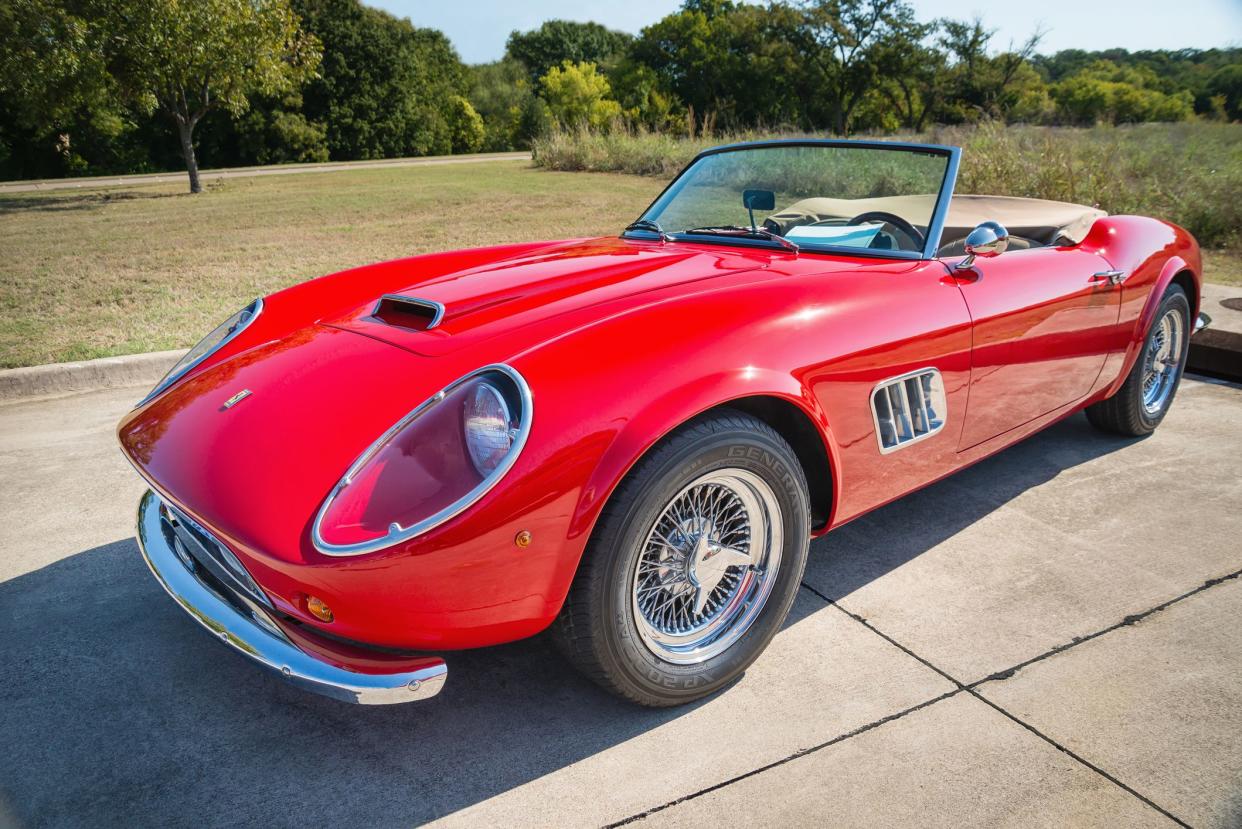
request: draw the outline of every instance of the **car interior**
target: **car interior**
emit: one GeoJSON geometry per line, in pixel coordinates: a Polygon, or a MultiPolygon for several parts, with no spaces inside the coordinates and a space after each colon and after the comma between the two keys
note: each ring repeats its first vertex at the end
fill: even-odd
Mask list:
{"type": "MultiPolygon", "coordinates": [[[[934,211],[935,196],[929,194],[856,199],[814,197],[800,200],[767,217],[763,223],[766,228],[793,241],[818,239],[875,249],[921,250],[926,226],[903,217],[918,217],[920,222],[934,211]]],[[[963,256],[966,237],[975,226],[986,221],[996,221],[1005,226],[1010,234],[1009,251],[1048,246],[1075,245],[1083,239],[1096,219],[1108,215],[1102,209],[1071,203],[1006,196],[955,194],[951,200],[937,255],[941,257],[963,256]]]]}

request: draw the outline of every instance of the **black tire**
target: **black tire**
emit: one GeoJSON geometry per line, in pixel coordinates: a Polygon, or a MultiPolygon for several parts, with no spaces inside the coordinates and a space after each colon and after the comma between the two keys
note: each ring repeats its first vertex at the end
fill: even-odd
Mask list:
{"type": "Polygon", "coordinates": [[[719,410],[690,421],[647,453],[617,488],[601,514],[563,608],[550,630],[558,647],[581,672],[608,691],[644,706],[663,707],[683,704],[711,694],[737,679],[767,646],[784,621],[799,589],[809,546],[809,498],[804,474],[793,450],[774,429],[750,415],[732,410],[719,410]],[[781,512],[769,524],[781,528],[780,558],[767,595],[750,624],[726,650],[697,664],[677,664],[658,657],[642,639],[631,592],[638,578],[636,571],[649,535],[668,505],[691,484],[718,470],[756,475],[768,488],[781,512]]]}
{"type": "Polygon", "coordinates": [[[1143,436],[1153,432],[1166,415],[1173,402],[1187,359],[1191,329],[1190,305],[1184,290],[1179,285],[1169,285],[1153,318],[1153,323],[1147,334],[1141,351],[1124,383],[1113,396],[1087,407],[1085,411],[1089,421],[1096,427],[1104,431],[1125,436],[1143,436]],[[1148,351],[1160,328],[1160,321],[1169,313],[1179,314],[1181,319],[1181,338],[1177,363],[1169,391],[1157,411],[1151,412],[1144,404],[1144,381],[1148,366],[1148,351]]]}

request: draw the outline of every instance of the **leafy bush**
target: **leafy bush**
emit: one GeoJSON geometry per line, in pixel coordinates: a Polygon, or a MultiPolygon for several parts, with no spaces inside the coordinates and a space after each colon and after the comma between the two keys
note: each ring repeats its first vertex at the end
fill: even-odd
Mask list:
{"type": "Polygon", "coordinates": [[[1097,123],[1134,123],[1188,120],[1194,114],[1192,93],[1187,89],[1168,94],[1157,89],[1159,80],[1151,69],[1118,66],[1110,61],[1100,60],[1053,86],[1051,93],[1065,122],[1086,125],[1097,123]]]}
{"type": "Polygon", "coordinates": [[[621,106],[609,97],[611,88],[606,76],[598,72],[596,65],[589,62],[573,63],[567,60],[559,67],[552,67],[539,80],[543,96],[552,114],[559,125],[568,127],[583,126],[598,130],[606,129],[621,116],[621,106]]]}
{"type": "Polygon", "coordinates": [[[451,135],[451,144],[453,153],[468,153],[477,152],[483,144],[486,136],[483,120],[467,99],[461,96],[453,96],[449,102],[448,118],[451,135]]]}
{"type": "MultiPolygon", "coordinates": [[[[1098,205],[1111,213],[1147,215],[1171,221],[1192,231],[1203,245],[1242,244],[1242,125],[1202,122],[1091,128],[1007,127],[992,123],[971,127],[939,128],[918,136],[894,136],[898,140],[920,140],[963,147],[957,192],[1020,196],[1098,205]]],[[[533,142],[534,163],[547,169],[621,172],[670,178],[704,148],[737,141],[773,136],[755,132],[686,139],[635,131],[609,133],[581,130],[553,132],[533,142]]]]}

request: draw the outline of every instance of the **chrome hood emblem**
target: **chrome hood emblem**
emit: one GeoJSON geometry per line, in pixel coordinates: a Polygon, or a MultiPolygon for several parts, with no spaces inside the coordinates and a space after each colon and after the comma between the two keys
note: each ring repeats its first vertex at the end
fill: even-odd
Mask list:
{"type": "Polygon", "coordinates": [[[227,410],[233,407],[251,395],[253,393],[248,389],[243,389],[228,399],[221,408],[221,411],[227,410]]]}

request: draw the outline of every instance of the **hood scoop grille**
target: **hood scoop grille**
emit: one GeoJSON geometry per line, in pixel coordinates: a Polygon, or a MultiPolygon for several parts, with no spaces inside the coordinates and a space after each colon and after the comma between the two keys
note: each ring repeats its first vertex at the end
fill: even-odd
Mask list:
{"type": "Polygon", "coordinates": [[[387,325],[414,331],[426,331],[438,327],[445,314],[445,306],[441,303],[432,300],[396,294],[386,294],[380,299],[372,313],[373,318],[387,325]]]}

